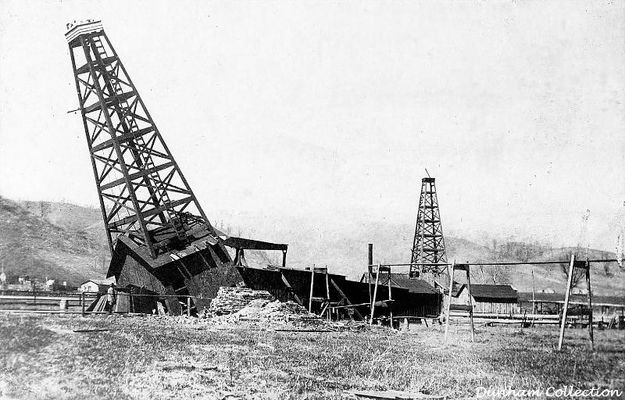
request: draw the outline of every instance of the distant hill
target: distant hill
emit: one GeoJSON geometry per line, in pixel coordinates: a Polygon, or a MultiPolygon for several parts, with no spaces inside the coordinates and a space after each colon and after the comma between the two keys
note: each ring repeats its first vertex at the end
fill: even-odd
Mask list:
{"type": "MultiPolygon", "coordinates": [[[[243,235],[265,240],[289,243],[288,264],[295,267],[328,266],[331,271],[358,279],[366,270],[368,243],[374,243],[374,263],[409,263],[414,231],[414,224],[394,224],[382,221],[354,221],[349,224],[321,224],[312,219],[265,220],[262,216],[247,215],[238,218],[246,222],[240,224],[243,235]]],[[[448,261],[468,262],[569,260],[571,252],[578,252],[576,248],[552,248],[535,243],[515,242],[500,240],[487,247],[461,238],[445,236],[448,261]]],[[[518,291],[531,291],[533,286],[537,291],[550,289],[562,293],[566,284],[566,276],[559,265],[548,266],[542,265],[523,265],[506,267],[476,266],[471,270],[474,283],[512,284],[518,291]]],[[[613,263],[604,265],[594,264],[592,271],[592,282],[594,293],[604,295],[625,295],[625,271],[613,263]]],[[[591,249],[588,254],[590,259],[615,259],[614,253],[591,249]]],[[[583,249],[580,255],[586,257],[583,249]]],[[[583,281],[579,288],[585,288],[583,281]]]]}
{"type": "Polygon", "coordinates": [[[104,243],[96,235],[89,232],[87,226],[81,227],[79,221],[85,208],[71,205],[73,212],[67,214],[62,225],[54,224],[40,214],[35,213],[35,209],[0,196],[0,255],[7,277],[27,275],[41,279],[55,279],[76,285],[89,278],[104,278],[108,254],[104,243]]]}
{"type": "Polygon", "coordinates": [[[35,216],[39,217],[55,225],[71,230],[76,231],[81,230],[91,232],[97,231],[105,239],[101,212],[98,208],[81,206],[69,203],[63,202],[31,201],[23,201],[18,204],[35,216]]]}
{"type": "MultiPolygon", "coordinates": [[[[99,209],[66,203],[42,202],[16,202],[0,197],[0,251],[8,274],[17,273],[50,278],[59,277],[76,282],[89,278],[102,278],[108,267],[109,254],[99,209]]],[[[237,228],[217,222],[217,228],[227,233],[257,239],[289,244],[288,265],[293,267],[328,266],[331,271],[357,278],[366,271],[367,243],[374,243],[374,261],[384,263],[409,263],[414,230],[414,224],[394,224],[383,221],[354,221],[348,224],[320,224],[314,219],[288,218],[278,221],[265,219],[261,216],[246,216],[236,220],[237,228]]],[[[448,259],[463,262],[568,260],[574,248],[552,248],[533,243],[501,241],[485,246],[460,238],[445,236],[448,259]]],[[[477,266],[472,269],[473,280],[478,283],[507,283],[522,291],[553,289],[562,293],[565,283],[565,275],[559,266],[540,266],[481,267],[477,266]]],[[[594,293],[604,295],[625,295],[625,271],[612,264],[593,267],[592,280],[594,293]]],[[[281,253],[245,252],[248,263],[253,266],[281,263],[281,253]]],[[[613,253],[590,249],[589,257],[593,259],[607,259],[616,257],[613,253]]]]}

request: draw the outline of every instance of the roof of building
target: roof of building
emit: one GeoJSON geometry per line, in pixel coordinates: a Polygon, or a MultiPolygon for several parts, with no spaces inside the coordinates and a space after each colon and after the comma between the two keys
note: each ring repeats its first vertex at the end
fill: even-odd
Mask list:
{"type": "Polygon", "coordinates": [[[108,286],[109,285],[114,281],[110,279],[106,280],[96,279],[90,279],[81,283],[80,285],[82,285],[89,282],[92,282],[98,285],[108,286]]]}
{"type": "MultiPolygon", "coordinates": [[[[409,274],[395,273],[391,273],[391,285],[397,287],[409,290],[409,292],[423,294],[438,294],[437,290],[433,287],[427,282],[423,280],[419,279],[410,278],[409,274]]],[[[380,272],[380,282],[386,282],[387,272],[380,272]]],[[[362,275],[361,282],[367,282],[367,275],[366,273],[362,275]]]]}
{"type": "Polygon", "coordinates": [[[438,293],[434,287],[424,280],[411,278],[410,279],[408,274],[391,273],[391,283],[403,288],[407,289],[411,292],[416,293],[435,294],[438,293]]]}
{"type": "MultiPolygon", "coordinates": [[[[453,283],[452,292],[452,296],[454,297],[458,297],[461,291],[464,289],[465,285],[454,281],[453,283]]],[[[446,296],[447,296],[449,291],[448,284],[444,284],[438,281],[435,281],[435,286],[441,288],[441,289],[446,296]]]]}
{"type": "Polygon", "coordinates": [[[471,284],[471,294],[473,298],[498,299],[505,299],[514,300],[518,299],[518,293],[512,286],[508,285],[477,284],[471,284]]]}
{"type": "Polygon", "coordinates": [[[224,244],[229,247],[241,249],[262,250],[276,250],[287,251],[289,245],[285,244],[280,244],[251,239],[242,238],[238,237],[230,236],[224,240],[224,244]]]}

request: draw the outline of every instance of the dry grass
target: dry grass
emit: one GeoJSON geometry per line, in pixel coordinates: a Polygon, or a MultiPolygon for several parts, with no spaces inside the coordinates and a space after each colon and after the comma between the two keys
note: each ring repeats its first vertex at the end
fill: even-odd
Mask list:
{"type": "Polygon", "coordinates": [[[621,331],[596,331],[597,351],[591,352],[588,348],[584,330],[567,330],[567,350],[557,353],[553,348],[557,335],[556,328],[479,328],[476,343],[470,343],[467,327],[452,326],[451,345],[444,349],[442,327],[417,328],[408,333],[399,333],[380,329],[365,332],[297,333],[267,331],[248,326],[221,328],[195,320],[105,316],[84,318],[77,316],[22,316],[4,314],[0,319],[0,398],[39,399],[170,399],[204,398],[231,399],[334,399],[349,398],[342,392],[347,389],[382,389],[413,390],[456,397],[475,396],[476,387],[531,389],[573,384],[580,388],[625,388],[625,338],[621,331]],[[76,329],[109,329],[105,332],[75,333],[76,329]]]}

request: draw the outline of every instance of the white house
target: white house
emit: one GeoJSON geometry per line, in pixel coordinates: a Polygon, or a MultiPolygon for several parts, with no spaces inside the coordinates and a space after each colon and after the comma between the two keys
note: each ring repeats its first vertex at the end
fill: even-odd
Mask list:
{"type": "Polygon", "coordinates": [[[101,293],[107,291],[113,281],[114,280],[88,280],[79,285],[78,291],[83,292],[91,292],[95,293],[99,292],[101,293]]]}

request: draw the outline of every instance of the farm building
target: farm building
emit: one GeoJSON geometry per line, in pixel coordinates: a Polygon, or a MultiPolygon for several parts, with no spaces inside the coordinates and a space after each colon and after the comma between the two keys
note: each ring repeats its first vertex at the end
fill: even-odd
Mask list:
{"type": "Polygon", "coordinates": [[[519,312],[518,292],[510,285],[471,284],[471,294],[475,305],[474,308],[475,312],[482,313],[514,314],[519,312]]]}
{"type": "MultiPolygon", "coordinates": [[[[512,286],[508,285],[476,284],[471,284],[471,301],[474,307],[474,312],[479,313],[512,314],[519,312],[518,292],[512,286]]],[[[452,296],[452,304],[458,304],[469,305],[469,291],[467,285],[454,282],[452,296]]],[[[444,300],[444,308],[446,305],[448,289],[444,290],[445,295],[444,300]]],[[[442,289],[442,284],[436,285],[442,289]]]]}
{"type": "MultiPolygon", "coordinates": [[[[390,273],[391,293],[392,298],[396,300],[393,305],[393,312],[395,317],[416,317],[414,316],[431,317],[438,316],[440,312],[441,297],[440,293],[425,280],[409,278],[409,274],[395,273],[390,273]],[[404,292],[393,293],[393,288],[399,288],[407,290],[406,298],[400,297],[404,292]]],[[[388,283],[388,273],[380,273],[381,291],[387,291],[386,286],[388,283]]],[[[367,283],[367,274],[363,274],[361,278],[360,282],[367,283]]],[[[371,276],[372,285],[376,275],[371,276]]]]}
{"type": "Polygon", "coordinates": [[[110,286],[113,281],[111,280],[88,280],[82,283],[81,283],[78,289],[79,292],[100,293],[106,292],[110,286]]]}

